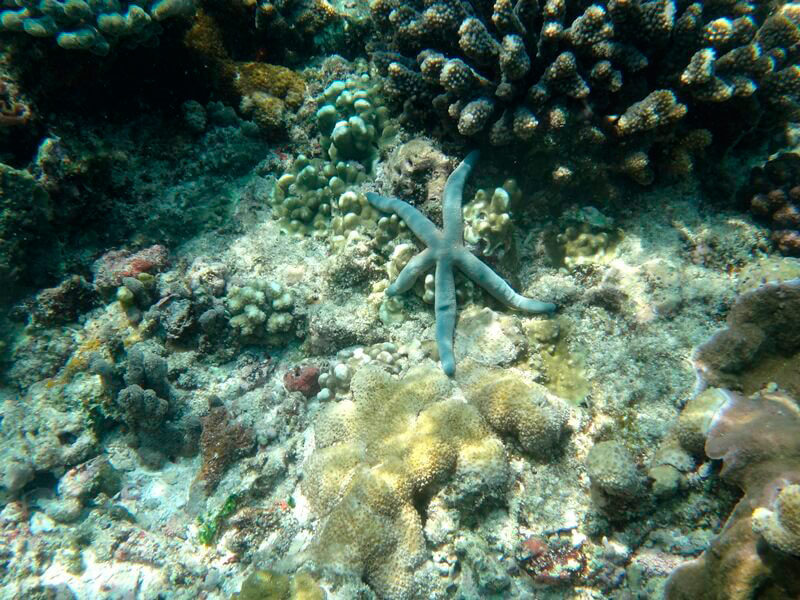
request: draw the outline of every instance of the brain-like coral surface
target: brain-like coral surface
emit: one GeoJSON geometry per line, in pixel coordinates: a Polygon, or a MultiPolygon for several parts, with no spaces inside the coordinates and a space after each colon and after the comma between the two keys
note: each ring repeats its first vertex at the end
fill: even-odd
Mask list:
{"type": "Polygon", "coordinates": [[[320,562],[337,566],[361,575],[382,598],[398,599],[415,598],[414,570],[426,557],[420,510],[437,490],[445,486],[449,501],[457,504],[468,503],[472,510],[482,500],[494,499],[506,489],[508,473],[503,445],[487,426],[476,408],[451,397],[452,383],[433,364],[413,369],[401,379],[395,379],[378,367],[367,365],[356,372],[351,383],[354,398],[331,405],[315,425],[317,448],[307,463],[302,488],[314,511],[324,519],[313,547],[313,553],[320,562]]]}

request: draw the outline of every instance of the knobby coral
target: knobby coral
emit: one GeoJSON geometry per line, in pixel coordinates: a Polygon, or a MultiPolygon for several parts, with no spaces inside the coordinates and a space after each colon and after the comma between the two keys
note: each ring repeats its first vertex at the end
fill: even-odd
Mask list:
{"type": "Polygon", "coordinates": [[[454,273],[454,266],[481,286],[494,297],[506,305],[528,313],[549,313],[555,311],[556,305],[527,298],[516,293],[506,282],[468,250],[464,246],[463,229],[462,196],[465,183],[479,156],[478,151],[472,151],[450,175],[445,185],[443,196],[443,227],[442,232],[420,211],[406,202],[372,193],[367,194],[368,200],[377,209],[398,214],[415,235],[426,244],[427,248],[410,260],[386,291],[388,296],[395,296],[409,290],[420,276],[435,265],[435,293],[436,341],[443,370],[449,377],[455,373],[455,360],[453,348],[453,339],[456,317],[456,299],[454,273]]]}

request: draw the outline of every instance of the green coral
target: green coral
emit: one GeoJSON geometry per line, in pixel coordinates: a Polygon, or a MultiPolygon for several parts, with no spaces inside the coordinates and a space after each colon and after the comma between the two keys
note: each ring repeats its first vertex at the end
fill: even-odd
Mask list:
{"type": "Polygon", "coordinates": [[[238,494],[231,494],[217,511],[205,517],[201,516],[197,517],[198,531],[198,540],[204,545],[209,545],[215,540],[220,528],[224,522],[237,508],[240,498],[238,494]]]}
{"type": "Polygon", "coordinates": [[[276,282],[263,280],[254,280],[242,285],[230,285],[225,300],[228,311],[233,315],[229,324],[244,338],[272,338],[277,337],[290,331],[294,323],[292,312],[294,305],[294,299],[291,293],[276,282]]]}

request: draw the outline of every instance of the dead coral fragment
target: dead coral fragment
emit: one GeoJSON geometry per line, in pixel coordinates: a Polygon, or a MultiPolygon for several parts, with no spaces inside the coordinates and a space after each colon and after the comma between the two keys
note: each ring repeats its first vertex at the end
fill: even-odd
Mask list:
{"type": "Polygon", "coordinates": [[[212,493],[230,466],[238,459],[242,458],[252,451],[255,442],[252,430],[241,425],[231,423],[229,415],[224,407],[216,407],[211,410],[208,415],[202,418],[202,433],[200,439],[200,447],[202,458],[202,465],[196,481],[202,485],[207,494],[212,493]]]}

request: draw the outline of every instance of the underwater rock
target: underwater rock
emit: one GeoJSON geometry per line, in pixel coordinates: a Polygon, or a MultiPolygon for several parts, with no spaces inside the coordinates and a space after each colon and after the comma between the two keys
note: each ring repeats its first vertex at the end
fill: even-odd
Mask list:
{"type": "Polygon", "coordinates": [[[64,281],[56,287],[45,289],[37,295],[31,311],[36,322],[45,325],[63,324],[76,320],[79,315],[94,307],[97,303],[98,299],[93,287],[81,276],[75,275],[64,281]]]}

